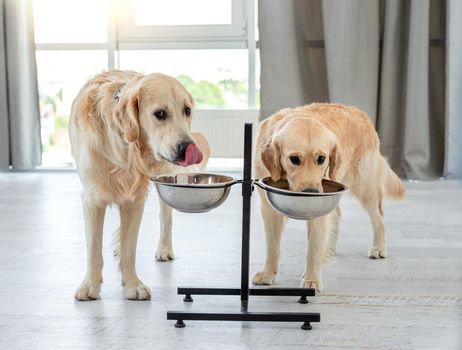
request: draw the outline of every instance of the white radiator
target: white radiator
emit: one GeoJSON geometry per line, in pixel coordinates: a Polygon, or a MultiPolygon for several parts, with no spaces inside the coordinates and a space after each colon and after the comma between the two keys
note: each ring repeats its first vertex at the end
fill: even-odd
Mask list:
{"type": "Polygon", "coordinates": [[[212,158],[243,158],[244,127],[244,123],[253,123],[253,139],[255,140],[258,127],[259,110],[197,110],[196,109],[191,130],[200,132],[205,135],[210,145],[212,158]]]}

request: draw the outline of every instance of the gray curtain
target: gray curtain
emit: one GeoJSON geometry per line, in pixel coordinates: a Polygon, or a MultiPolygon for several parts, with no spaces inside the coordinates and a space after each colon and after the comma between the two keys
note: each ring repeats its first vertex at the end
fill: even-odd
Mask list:
{"type": "Polygon", "coordinates": [[[0,169],[6,169],[25,170],[41,164],[40,118],[35,55],[32,14],[32,2],[28,0],[0,0],[0,169]]]}
{"type": "Polygon", "coordinates": [[[282,108],[314,102],[338,102],[357,106],[367,112],[377,129],[382,143],[382,151],[388,158],[392,166],[401,176],[413,179],[432,179],[440,177],[462,177],[462,131],[461,127],[462,95],[462,11],[461,1],[456,0],[259,0],[259,17],[261,72],[261,120],[282,108]]]}
{"type": "Polygon", "coordinates": [[[447,13],[447,23],[446,48],[447,52],[446,67],[446,105],[445,144],[446,148],[444,166],[444,175],[447,177],[462,177],[462,114],[462,14],[462,2],[458,0],[448,0],[447,13]]]}

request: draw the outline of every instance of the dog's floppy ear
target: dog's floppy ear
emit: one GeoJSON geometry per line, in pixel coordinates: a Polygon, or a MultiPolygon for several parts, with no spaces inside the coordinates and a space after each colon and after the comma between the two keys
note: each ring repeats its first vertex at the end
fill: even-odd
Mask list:
{"type": "Polygon", "coordinates": [[[329,157],[330,161],[329,166],[329,176],[330,180],[337,181],[338,171],[341,165],[341,153],[339,149],[339,146],[337,141],[336,140],[331,150],[329,157]]]}
{"type": "Polygon", "coordinates": [[[139,96],[137,84],[134,86],[127,86],[121,94],[114,113],[115,121],[122,133],[124,140],[129,143],[132,143],[139,139],[140,134],[139,117],[139,96]]]}
{"type": "Polygon", "coordinates": [[[280,162],[280,153],[278,144],[274,140],[270,139],[263,147],[261,151],[261,158],[263,163],[267,169],[270,173],[272,180],[276,182],[281,178],[282,174],[282,168],[280,162]]]}

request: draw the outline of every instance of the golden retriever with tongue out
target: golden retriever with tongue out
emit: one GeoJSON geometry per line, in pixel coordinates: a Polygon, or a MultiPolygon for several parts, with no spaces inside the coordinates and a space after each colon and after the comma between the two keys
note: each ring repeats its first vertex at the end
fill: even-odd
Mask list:
{"type": "MultiPolygon", "coordinates": [[[[201,134],[191,132],[190,128],[194,103],[193,98],[180,82],[173,78],[159,73],[144,75],[135,72],[112,70],[98,75],[87,82],[78,94],[73,104],[70,119],[70,136],[72,152],[83,187],[83,204],[87,249],[87,270],[85,278],[75,293],[76,300],[99,299],[103,264],[102,247],[103,225],[106,207],[115,203],[120,212],[120,227],[117,240],[122,282],[126,298],[138,300],[150,299],[150,290],[138,277],[135,267],[137,238],[149,185],[150,178],[161,173],[171,173],[183,171],[196,171],[204,169],[210,153],[207,141],[201,134]]],[[[163,261],[173,258],[171,209],[160,200],[160,235],[156,258],[163,261]]]]}
{"type": "MultiPolygon", "coordinates": [[[[368,213],[372,224],[373,242],[369,252],[369,258],[386,258],[387,249],[383,219],[383,199],[386,195],[397,199],[404,198],[405,188],[396,174],[392,171],[384,157],[380,153],[378,136],[368,116],[357,108],[338,104],[313,104],[302,107],[283,109],[262,122],[260,126],[255,155],[256,178],[270,176],[274,182],[284,178],[292,191],[323,192],[321,182],[324,177],[346,184],[368,213]]],[[[306,263],[306,267],[301,287],[322,289],[321,267],[325,255],[335,255],[339,224],[340,210],[338,206],[333,212],[325,216],[311,220],[307,224],[309,242],[306,263]]],[[[253,275],[253,284],[272,284],[277,272],[280,253],[280,240],[286,217],[274,211],[269,204],[263,191],[259,189],[266,241],[266,259],[262,270],[253,275]]]]}

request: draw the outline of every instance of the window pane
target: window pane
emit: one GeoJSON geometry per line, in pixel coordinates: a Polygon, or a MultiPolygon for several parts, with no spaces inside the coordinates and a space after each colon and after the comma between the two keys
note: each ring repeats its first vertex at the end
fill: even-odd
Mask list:
{"type": "Polygon", "coordinates": [[[180,80],[194,96],[197,108],[204,109],[248,109],[248,57],[247,50],[232,50],[126,50],[120,51],[120,69],[132,69],[146,74],[154,72],[159,72],[173,76],[180,80]]]}
{"type": "Polygon", "coordinates": [[[135,25],[141,26],[146,25],[207,25],[232,24],[232,0],[139,0],[135,0],[135,25]]]}
{"type": "Polygon", "coordinates": [[[107,51],[36,51],[37,61],[41,119],[41,131],[43,151],[43,166],[51,166],[68,165],[72,163],[68,134],[68,121],[72,102],[80,89],[87,80],[96,74],[107,68],[107,51]]]}
{"type": "Polygon", "coordinates": [[[107,42],[107,31],[108,23],[107,19],[108,7],[108,0],[33,0],[35,36],[35,43],[98,43],[107,42]]]}

